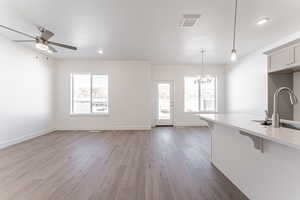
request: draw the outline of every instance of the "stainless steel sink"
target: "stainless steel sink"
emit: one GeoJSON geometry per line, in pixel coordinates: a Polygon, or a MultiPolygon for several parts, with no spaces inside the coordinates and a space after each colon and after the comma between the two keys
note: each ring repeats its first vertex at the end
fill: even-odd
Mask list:
{"type": "MultiPolygon", "coordinates": [[[[281,128],[282,127],[289,128],[296,130],[300,130],[300,125],[299,121],[298,123],[291,121],[286,120],[282,120],[280,123],[281,128]]],[[[266,126],[270,126],[272,125],[272,121],[270,120],[268,120],[268,124],[262,124],[266,121],[264,120],[251,120],[253,121],[261,124],[262,125],[266,126]]]]}
{"type": "Polygon", "coordinates": [[[268,126],[272,125],[272,121],[270,120],[268,120],[266,124],[265,120],[252,120],[252,121],[262,124],[260,125],[268,126]]]}
{"type": "Polygon", "coordinates": [[[297,130],[300,130],[300,127],[293,124],[292,124],[281,122],[280,125],[282,127],[289,128],[297,130]]]}
{"type": "MultiPolygon", "coordinates": [[[[252,120],[252,121],[260,123],[264,123],[266,121],[264,120],[252,120]]],[[[270,122],[271,122],[271,120],[267,120],[270,122]]]]}

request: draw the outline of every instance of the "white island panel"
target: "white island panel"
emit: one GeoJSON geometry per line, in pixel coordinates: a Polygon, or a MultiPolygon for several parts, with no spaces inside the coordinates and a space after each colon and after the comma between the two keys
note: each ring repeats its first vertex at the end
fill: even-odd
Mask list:
{"type": "MultiPolygon", "coordinates": [[[[245,131],[251,127],[252,122],[246,122],[251,119],[247,117],[243,119],[239,118],[241,123],[231,121],[235,118],[231,115],[230,119],[225,120],[225,115],[221,115],[222,122],[205,119],[212,125],[211,129],[212,135],[212,163],[221,171],[243,192],[252,200],[300,200],[300,150],[292,145],[282,144],[277,141],[266,139],[264,139],[264,151],[263,153],[253,147],[253,141],[248,137],[240,134],[240,130],[245,131]],[[235,124],[226,124],[230,121],[235,124]],[[244,126],[239,128],[239,125],[244,126]]],[[[259,132],[259,125],[256,131],[254,126],[250,133],[251,134],[263,134],[263,132],[259,132]]],[[[281,131],[276,134],[285,134],[281,131]]]]}

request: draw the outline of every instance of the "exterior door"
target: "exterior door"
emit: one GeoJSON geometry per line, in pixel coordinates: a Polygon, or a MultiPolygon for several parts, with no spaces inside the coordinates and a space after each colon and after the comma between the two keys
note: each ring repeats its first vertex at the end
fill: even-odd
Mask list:
{"type": "Polygon", "coordinates": [[[173,121],[174,115],[173,117],[174,109],[174,88],[173,81],[159,81],[155,83],[156,101],[156,125],[173,125],[173,121]]]}

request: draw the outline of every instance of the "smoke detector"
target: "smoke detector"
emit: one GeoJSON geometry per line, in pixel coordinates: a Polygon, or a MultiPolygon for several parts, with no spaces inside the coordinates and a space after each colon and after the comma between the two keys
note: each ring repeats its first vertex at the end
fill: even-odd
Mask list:
{"type": "Polygon", "coordinates": [[[199,14],[186,14],[184,15],[183,16],[183,17],[180,23],[180,27],[185,28],[191,28],[196,26],[199,20],[201,15],[199,14]]]}

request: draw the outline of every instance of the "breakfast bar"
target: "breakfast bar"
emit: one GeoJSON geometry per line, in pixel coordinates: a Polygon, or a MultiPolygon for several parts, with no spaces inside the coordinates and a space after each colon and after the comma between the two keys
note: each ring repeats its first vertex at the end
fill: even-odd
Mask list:
{"type": "Polygon", "coordinates": [[[280,200],[284,199],[295,200],[300,198],[300,192],[299,188],[300,182],[300,130],[282,127],[278,128],[274,128],[271,126],[263,126],[258,122],[263,119],[263,116],[259,116],[244,114],[197,114],[201,120],[206,121],[210,128],[211,136],[211,162],[217,168],[245,193],[250,199],[261,200],[271,199],[274,200],[280,200]]]}

